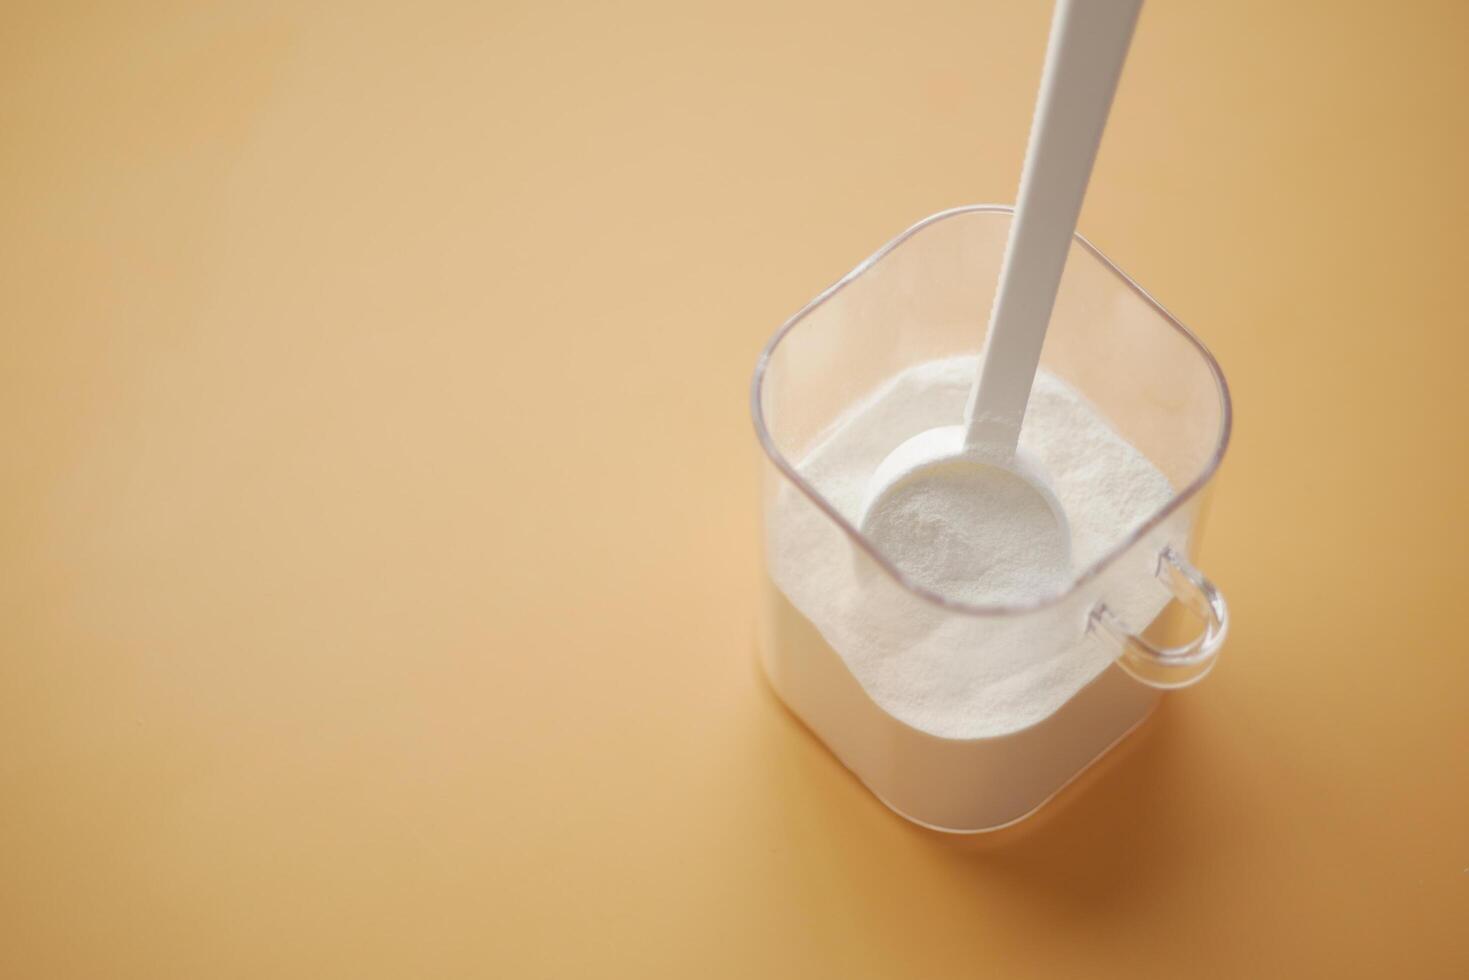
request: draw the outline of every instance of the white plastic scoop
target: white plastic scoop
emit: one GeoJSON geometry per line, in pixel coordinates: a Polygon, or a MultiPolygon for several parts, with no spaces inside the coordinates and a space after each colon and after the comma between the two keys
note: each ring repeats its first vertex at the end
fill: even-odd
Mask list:
{"type": "Polygon", "coordinates": [[[1003,260],[985,348],[969,401],[965,424],[927,430],[903,442],[879,466],[870,482],[861,520],[863,533],[920,584],[948,597],[991,602],[1015,601],[1063,584],[1070,566],[1070,534],[1067,518],[1040,468],[1018,451],[1019,434],[1064,265],[1098,147],[1142,0],[1058,0],[1013,223],[1003,260]]]}

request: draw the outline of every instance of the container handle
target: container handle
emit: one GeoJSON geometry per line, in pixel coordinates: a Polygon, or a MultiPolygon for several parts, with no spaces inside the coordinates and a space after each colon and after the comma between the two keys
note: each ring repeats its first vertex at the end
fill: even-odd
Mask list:
{"type": "Polygon", "coordinates": [[[1102,601],[1093,607],[1088,619],[1088,630],[1104,634],[1121,648],[1116,662],[1135,680],[1159,689],[1174,689],[1188,686],[1203,678],[1213,666],[1228,631],[1229,616],[1225,600],[1215,585],[1169,544],[1159,554],[1157,575],[1177,600],[1201,618],[1205,625],[1198,637],[1180,646],[1163,649],[1133,632],[1102,601]]]}

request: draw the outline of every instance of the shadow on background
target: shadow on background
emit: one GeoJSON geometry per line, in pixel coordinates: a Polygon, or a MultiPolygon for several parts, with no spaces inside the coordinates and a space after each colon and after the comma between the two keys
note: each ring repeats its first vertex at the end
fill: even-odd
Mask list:
{"type": "Polygon", "coordinates": [[[1069,907],[1079,914],[1103,913],[1120,894],[1149,887],[1149,883],[1169,875],[1185,851],[1194,848],[1199,831],[1190,808],[1176,791],[1188,767],[1199,762],[1188,755],[1188,716],[1175,701],[1165,698],[1151,717],[1137,732],[1116,747],[1029,819],[994,833],[963,836],[938,834],[915,826],[911,828],[929,847],[942,852],[969,875],[985,878],[989,886],[1002,879],[1008,892],[1025,894],[1062,909],[1069,907]]]}
{"type": "MultiPolygon", "coordinates": [[[[851,866],[877,863],[871,848],[889,846],[893,832],[907,841],[902,851],[917,851],[954,875],[946,884],[975,900],[962,902],[976,914],[992,914],[998,901],[1014,907],[1041,907],[1061,936],[1071,927],[1087,931],[1126,916],[1139,914],[1176,890],[1180,869],[1208,848],[1221,823],[1216,798],[1186,794],[1188,768],[1202,765],[1199,730],[1184,696],[1166,696],[1144,725],[1090,768],[1031,817],[1008,829],[975,835],[945,834],[913,824],[891,812],[843,767],[801,720],[788,710],[754,664],[767,703],[780,710],[763,714],[765,763],[775,758],[779,818],[789,838],[810,842],[818,836],[833,859],[828,870],[859,890],[866,876],[851,866]],[[785,723],[770,726],[777,714],[785,723]]],[[[885,904],[889,899],[869,893],[871,902],[885,904]]]]}

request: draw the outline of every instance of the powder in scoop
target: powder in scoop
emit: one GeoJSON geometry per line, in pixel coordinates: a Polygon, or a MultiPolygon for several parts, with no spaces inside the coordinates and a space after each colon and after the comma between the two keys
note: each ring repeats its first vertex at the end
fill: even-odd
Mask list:
{"type": "Polygon", "coordinates": [[[977,604],[1009,604],[1029,602],[1059,593],[1070,573],[1066,535],[1046,500],[1021,475],[958,456],[924,468],[886,489],[876,506],[870,506],[861,528],[879,549],[914,582],[946,598],[977,604]]]}

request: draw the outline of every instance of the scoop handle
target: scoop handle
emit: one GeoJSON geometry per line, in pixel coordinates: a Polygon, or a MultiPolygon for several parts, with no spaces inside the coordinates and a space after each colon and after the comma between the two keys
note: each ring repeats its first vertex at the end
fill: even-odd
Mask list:
{"type": "Polygon", "coordinates": [[[1003,259],[997,295],[991,312],[987,343],[966,413],[966,448],[1014,453],[1068,250],[1142,0],[1058,0],[1012,226],[1003,259]]]}

